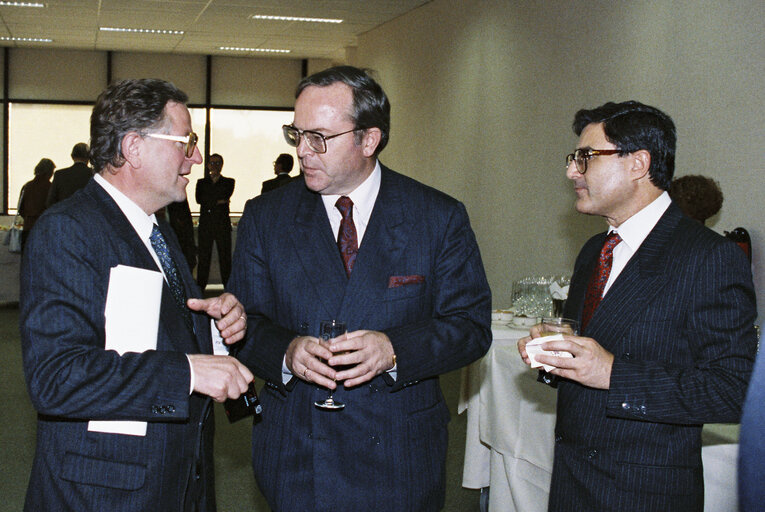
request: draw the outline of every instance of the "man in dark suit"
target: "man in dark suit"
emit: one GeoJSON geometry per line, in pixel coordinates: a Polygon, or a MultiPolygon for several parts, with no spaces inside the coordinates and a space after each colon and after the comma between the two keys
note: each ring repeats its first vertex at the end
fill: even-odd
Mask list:
{"type": "Polygon", "coordinates": [[[47,202],[48,207],[71,196],[73,193],[85,186],[93,175],[91,168],[87,165],[89,156],[89,148],[87,144],[82,142],[74,145],[71,154],[74,164],[70,167],[58,170],[54,175],[51,187],[48,193],[47,202]]]}
{"type": "Polygon", "coordinates": [[[739,500],[740,512],[757,512],[761,511],[765,502],[765,405],[765,352],[762,348],[762,337],[759,351],[746,398],[741,423],[739,453],[738,478],[739,500]]]}
{"type": "Polygon", "coordinates": [[[272,179],[264,181],[262,184],[261,194],[278,188],[289,183],[292,179],[289,174],[293,167],[294,161],[293,157],[285,153],[281,153],[274,162],[274,172],[277,176],[272,179]]]}
{"type": "MultiPolygon", "coordinates": [[[[555,453],[549,504],[549,511],[703,511],[703,476],[701,454],[701,430],[704,423],[738,422],[755,351],[755,299],[750,269],[744,253],[734,244],[684,215],[666,194],[673,176],[676,135],[673,121],[660,110],[632,101],[577,112],[573,127],[580,140],[576,151],[567,157],[567,177],[574,182],[577,212],[605,217],[611,234],[601,233],[588,240],[576,261],[564,316],[580,320],[580,336],[565,335],[563,341],[545,342],[542,349],[568,351],[574,358],[540,355],[536,360],[557,368],[550,372],[559,379],[555,453]]],[[[519,352],[529,364],[525,338],[519,341],[519,352]]],[[[531,336],[539,337],[539,328],[534,328],[531,336]]]]}
{"type": "Polygon", "coordinates": [[[213,422],[211,402],[239,397],[253,377],[247,368],[229,355],[213,355],[211,318],[227,344],[242,340],[247,319],[242,306],[230,293],[203,301],[186,266],[178,263],[184,255],[166,222],[154,223],[154,212],[172,201],[183,200],[191,165],[202,162],[186,105],[187,95],[170,84],[159,80],[127,80],[111,86],[99,96],[91,118],[92,163],[98,172],[86,187],[44,213],[31,236],[22,264],[20,319],[24,369],[31,400],[38,412],[37,445],[24,510],[125,510],[215,511],[212,450],[213,422]],[[143,325],[156,323],[156,332],[118,332],[112,327],[119,318],[141,331],[143,325]],[[120,272],[156,283],[157,288],[137,287],[137,278],[121,285],[115,276],[120,272]],[[131,312],[146,309],[154,291],[158,305],[132,320],[131,312]],[[127,424],[102,423],[113,420],[139,422],[127,424]]]}
{"type": "Polygon", "coordinates": [[[285,139],[295,147],[305,178],[248,201],[239,228],[234,267],[228,288],[244,300],[249,322],[247,339],[238,357],[267,381],[262,395],[263,421],[253,427],[253,461],[256,479],[271,508],[276,511],[434,511],[443,508],[448,411],[438,383],[438,375],[460,368],[483,355],[490,345],[490,293],[475,238],[463,205],[455,199],[382,166],[376,159],[388,141],[390,104],[380,86],[361,69],[346,66],[329,69],[306,78],[298,85],[293,124],[284,127],[285,139]],[[320,322],[333,319],[347,323],[347,333],[328,341],[318,340],[320,322]],[[327,398],[329,388],[345,409],[328,411],[313,405],[327,398]]]}
{"type": "Polygon", "coordinates": [[[217,248],[222,281],[225,286],[231,271],[231,258],[232,242],[229,203],[235,187],[235,180],[221,175],[223,164],[223,157],[216,153],[209,156],[207,168],[208,175],[197,181],[195,197],[200,206],[200,212],[198,228],[198,259],[197,282],[203,292],[208,282],[213,241],[217,248]]]}

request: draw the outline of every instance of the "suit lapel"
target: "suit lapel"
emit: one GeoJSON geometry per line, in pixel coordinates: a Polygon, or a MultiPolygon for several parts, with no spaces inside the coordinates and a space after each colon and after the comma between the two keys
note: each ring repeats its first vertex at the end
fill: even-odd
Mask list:
{"type": "Polygon", "coordinates": [[[380,189],[352,271],[342,303],[340,318],[355,318],[363,325],[366,315],[377,314],[373,305],[380,303],[382,294],[386,293],[388,277],[393,273],[393,264],[400,259],[407,244],[409,233],[405,223],[404,202],[401,189],[392,181],[390,171],[383,166],[380,189]]]}
{"type": "Polygon", "coordinates": [[[587,335],[598,339],[598,332],[624,332],[633,321],[648,307],[656,293],[660,292],[666,280],[664,274],[667,267],[666,261],[671,255],[667,247],[671,241],[680,217],[679,211],[673,203],[664,214],[619,275],[596,310],[588,327],[587,335]]]}
{"type": "Polygon", "coordinates": [[[337,313],[348,281],[330,224],[320,195],[303,188],[299,197],[295,216],[294,229],[290,231],[294,248],[304,270],[313,286],[318,305],[322,305],[326,319],[336,318],[337,313]]]}

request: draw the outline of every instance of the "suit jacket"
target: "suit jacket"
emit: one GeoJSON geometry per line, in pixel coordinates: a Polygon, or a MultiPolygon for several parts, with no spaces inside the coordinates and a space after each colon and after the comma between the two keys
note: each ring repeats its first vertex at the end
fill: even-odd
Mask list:
{"type": "MultiPolygon", "coordinates": [[[[703,507],[703,477],[701,457],[701,431],[703,423],[738,422],[755,351],[755,299],[750,269],[744,253],[734,244],[685,216],[676,205],[672,203],[610,288],[582,335],[593,338],[614,356],[609,390],[597,390],[563,379],[558,386],[555,456],[549,510],[616,511],[701,511],[703,507]]],[[[606,236],[604,232],[589,240],[577,259],[564,315],[580,320],[587,284],[606,236]]]]}
{"type": "Polygon", "coordinates": [[[765,406],[765,352],[762,348],[763,339],[760,338],[760,347],[746,399],[741,422],[738,471],[739,493],[740,512],[757,512],[761,510],[765,501],[765,406]]]}
{"type": "MultiPolygon", "coordinates": [[[[209,398],[189,394],[190,371],[186,353],[212,353],[208,316],[192,313],[193,330],[174,301],[167,283],[163,285],[156,350],[118,355],[115,351],[105,350],[104,311],[111,268],[119,264],[159,271],[154,259],[118,206],[97,182],[92,181],[68,201],[53,206],[41,217],[28,243],[22,265],[20,319],[24,367],[30,398],[38,413],[37,444],[26,501],[25,510],[125,510],[198,510],[215,510],[212,468],[212,416],[209,398]],[[88,420],[135,420],[149,422],[144,437],[88,431],[88,420]]],[[[160,226],[175,262],[181,262],[182,254],[170,227],[162,221],[160,226]]],[[[189,297],[201,296],[186,266],[176,264],[189,297]]]]}
{"type": "Polygon", "coordinates": [[[263,421],[253,428],[253,467],[260,487],[273,510],[352,511],[429,511],[443,508],[448,412],[438,382],[438,375],[462,367],[484,354],[490,345],[490,294],[478,248],[463,205],[446,195],[383,167],[380,188],[351,276],[347,278],[322,200],[299,180],[247,202],[239,227],[233,272],[227,286],[245,303],[249,317],[247,340],[238,357],[267,383],[262,393],[263,421]],[[300,333],[317,336],[321,320],[345,320],[349,332],[364,328],[388,334],[398,358],[396,382],[385,373],[354,389],[339,387],[333,395],[347,406],[341,411],[325,411],[314,407],[314,401],[326,398],[327,390],[293,377],[286,387],[282,380],[282,364],[288,344],[300,333]]]}
{"type": "Polygon", "coordinates": [[[269,191],[274,190],[290,182],[293,178],[287,173],[279,173],[275,178],[268,180],[264,181],[262,184],[261,194],[269,191]]]}
{"type": "Polygon", "coordinates": [[[198,204],[200,204],[200,212],[199,223],[201,229],[206,225],[213,225],[220,229],[226,227],[230,230],[229,206],[228,202],[233,193],[235,186],[235,180],[221,175],[217,182],[213,182],[211,178],[207,177],[198,180],[196,186],[195,197],[198,204]],[[218,204],[217,200],[227,200],[222,204],[218,204]]]}
{"type": "Polygon", "coordinates": [[[70,167],[62,169],[55,172],[50,190],[47,199],[47,206],[50,206],[69,197],[75,192],[85,186],[93,175],[92,169],[85,163],[80,162],[76,162],[70,167]]]}

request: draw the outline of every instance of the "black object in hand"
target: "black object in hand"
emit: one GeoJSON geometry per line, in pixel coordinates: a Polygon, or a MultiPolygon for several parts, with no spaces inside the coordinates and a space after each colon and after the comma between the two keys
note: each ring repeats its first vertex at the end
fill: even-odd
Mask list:
{"type": "Polygon", "coordinates": [[[259,416],[262,412],[262,407],[256,394],[254,381],[248,385],[248,390],[236,399],[229,399],[224,402],[224,408],[230,424],[246,417],[255,415],[259,416]]]}

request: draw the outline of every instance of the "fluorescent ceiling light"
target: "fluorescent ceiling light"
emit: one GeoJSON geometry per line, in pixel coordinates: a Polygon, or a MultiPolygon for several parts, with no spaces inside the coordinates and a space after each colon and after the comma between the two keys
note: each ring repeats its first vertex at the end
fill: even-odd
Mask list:
{"type": "Polygon", "coordinates": [[[316,22],[319,23],[341,23],[344,21],[341,19],[333,19],[317,18],[301,17],[283,16],[261,15],[251,15],[250,18],[253,19],[263,20],[282,21],[316,22]]]}
{"type": "Polygon", "coordinates": [[[173,35],[183,35],[185,31],[179,30],[151,29],[133,28],[104,27],[98,28],[102,31],[120,32],[135,33],[158,34],[173,35]]]}
{"type": "Polygon", "coordinates": [[[0,6],[24,7],[45,7],[45,4],[37,2],[29,2],[7,1],[0,1],[0,6]]]}
{"type": "Polygon", "coordinates": [[[234,51],[252,52],[275,53],[290,53],[292,50],[282,49],[277,49],[257,48],[235,47],[222,46],[218,48],[221,50],[234,51]]]}
{"type": "Polygon", "coordinates": [[[0,41],[5,41],[28,42],[53,42],[53,40],[48,38],[39,38],[17,37],[8,37],[2,36],[4,37],[0,37],[0,41]]]}

